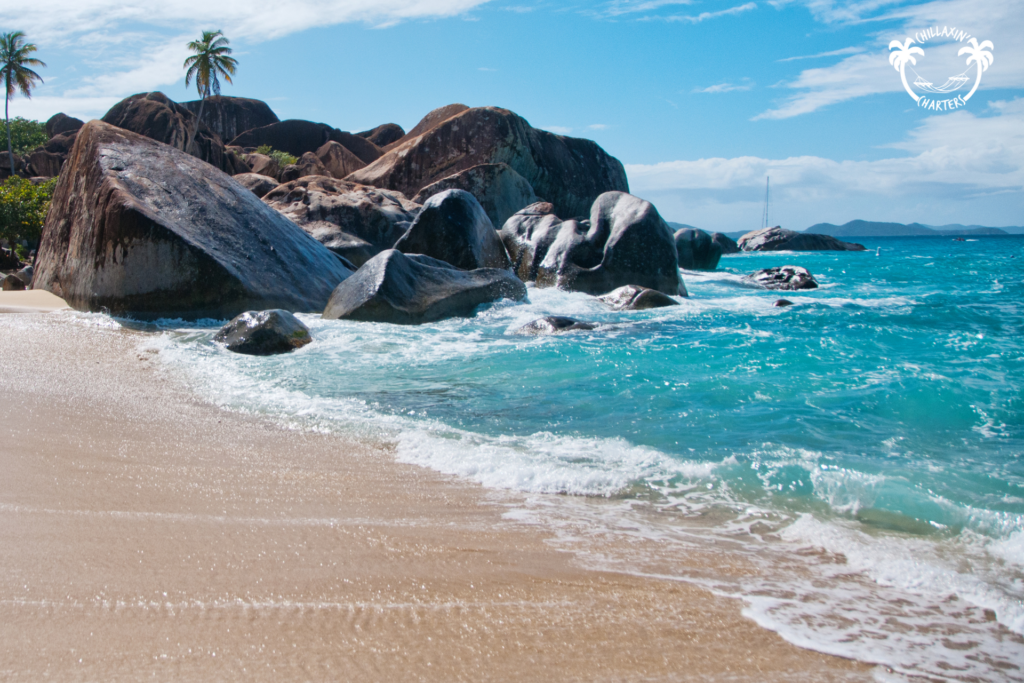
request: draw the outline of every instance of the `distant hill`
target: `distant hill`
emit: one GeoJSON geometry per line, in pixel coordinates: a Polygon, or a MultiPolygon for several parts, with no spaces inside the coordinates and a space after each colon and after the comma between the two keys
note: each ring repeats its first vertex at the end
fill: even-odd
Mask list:
{"type": "Polygon", "coordinates": [[[804,232],[843,237],[884,237],[907,236],[966,236],[1024,234],[1024,227],[997,228],[978,226],[968,226],[953,224],[936,227],[916,223],[908,224],[854,220],[840,226],[828,223],[820,223],[807,228],[804,232]]]}
{"type": "Polygon", "coordinates": [[[670,221],[666,221],[667,225],[674,231],[677,231],[681,229],[699,229],[694,226],[670,221]]]}

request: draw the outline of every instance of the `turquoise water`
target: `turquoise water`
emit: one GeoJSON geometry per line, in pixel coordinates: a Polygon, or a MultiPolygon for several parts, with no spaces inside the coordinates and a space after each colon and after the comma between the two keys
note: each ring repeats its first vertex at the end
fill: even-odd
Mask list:
{"type": "MultiPolygon", "coordinates": [[[[955,679],[1023,680],[1024,591],[1024,236],[954,242],[948,238],[864,239],[869,252],[742,254],[724,258],[715,273],[682,273],[691,296],[676,307],[640,312],[611,312],[591,296],[530,288],[528,304],[498,303],[466,318],[413,328],[306,318],[316,342],[295,354],[272,358],[235,357],[211,344],[213,327],[178,328],[163,335],[164,356],[189,368],[211,399],[228,407],[269,413],[307,428],[349,430],[393,441],[401,459],[473,479],[489,486],[538,493],[566,493],[637,500],[678,520],[723,509],[722,535],[764,544],[750,529],[753,516],[770,521],[775,543],[845,554],[843,576],[823,569],[807,584],[834,588],[825,610],[842,614],[844,601],[910,601],[929,613],[915,637],[891,633],[886,648],[868,640],[867,625],[808,628],[810,610],[763,600],[765,585],[718,589],[747,599],[753,617],[799,644],[885,664],[897,670],[955,679]],[[742,286],[742,274],[786,263],[808,267],[822,286],[809,292],[767,292],[742,286]],[[514,335],[516,328],[542,315],[566,315],[603,324],[596,331],[537,338],[514,335]],[[965,648],[930,644],[936,618],[973,645],[965,648]],[[781,296],[796,304],[786,309],[771,306],[781,296]],[[970,610],[945,609],[952,596],[970,610]]],[[[779,594],[801,590],[775,576],[779,594]]]]}

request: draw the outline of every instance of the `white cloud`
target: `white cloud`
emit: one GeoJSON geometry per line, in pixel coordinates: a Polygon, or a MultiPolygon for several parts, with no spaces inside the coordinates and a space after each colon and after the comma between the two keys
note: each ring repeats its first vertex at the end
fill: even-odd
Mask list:
{"type": "Polygon", "coordinates": [[[691,92],[696,93],[706,93],[713,94],[737,91],[747,91],[752,89],[756,85],[752,82],[746,82],[741,84],[723,83],[710,86],[703,88],[696,88],[691,92]]]}
{"type": "Polygon", "coordinates": [[[120,101],[121,97],[81,97],[37,96],[27,99],[19,96],[11,100],[10,107],[10,115],[44,121],[57,112],[62,112],[86,121],[101,117],[115,104],[120,101]]]}
{"type": "Polygon", "coordinates": [[[611,17],[655,11],[663,7],[667,7],[693,4],[694,0],[615,0],[606,5],[603,9],[598,12],[601,16],[611,17]]]}
{"type": "Polygon", "coordinates": [[[669,22],[682,22],[696,24],[711,19],[738,14],[753,10],[757,8],[757,4],[753,2],[749,2],[745,4],[713,12],[702,12],[696,15],[673,15],[662,17],[654,16],[643,17],[644,20],[661,20],[669,22]]]}
{"type": "Polygon", "coordinates": [[[779,62],[785,62],[810,59],[814,59],[863,53],[866,49],[863,47],[858,47],[852,46],[831,51],[824,52],[812,55],[795,56],[777,60],[779,62]]]}
{"type": "Polygon", "coordinates": [[[606,124],[591,124],[587,126],[589,130],[605,130],[610,127],[606,124]]]}
{"type": "Polygon", "coordinates": [[[559,126],[541,126],[541,129],[557,134],[562,135],[567,135],[571,133],[573,129],[571,127],[559,126]]]}

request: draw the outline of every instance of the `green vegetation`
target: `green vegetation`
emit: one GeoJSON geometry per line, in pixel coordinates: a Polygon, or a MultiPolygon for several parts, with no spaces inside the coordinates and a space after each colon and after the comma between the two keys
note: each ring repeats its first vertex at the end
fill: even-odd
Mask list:
{"type": "Polygon", "coordinates": [[[25,35],[21,30],[0,34],[0,72],[3,78],[5,89],[5,118],[11,176],[15,174],[13,154],[12,133],[9,115],[9,101],[19,91],[27,98],[31,98],[31,91],[37,82],[41,83],[43,79],[28,66],[47,66],[41,61],[29,55],[37,51],[35,44],[25,42],[25,35]]]}
{"type": "Polygon", "coordinates": [[[12,243],[24,240],[34,242],[40,238],[44,222],[57,181],[56,177],[39,185],[34,185],[28,180],[13,175],[0,186],[0,239],[5,239],[12,243]]]}
{"type": "Polygon", "coordinates": [[[227,38],[219,31],[204,31],[200,40],[190,42],[187,46],[194,54],[186,59],[183,66],[186,70],[186,89],[194,77],[201,103],[199,111],[189,135],[184,151],[189,153],[198,125],[201,120],[206,98],[212,94],[220,95],[220,87],[219,76],[223,76],[228,83],[233,83],[231,78],[237,67],[237,60],[229,56],[232,52],[227,38]]]}
{"type": "Polygon", "coordinates": [[[262,145],[257,148],[256,153],[271,157],[273,159],[282,167],[297,163],[298,158],[286,152],[274,149],[269,145],[262,145]]]}
{"type": "MultiPolygon", "coordinates": [[[[9,121],[13,153],[20,156],[39,147],[47,142],[49,138],[46,132],[45,123],[20,117],[16,117],[9,121]]],[[[0,135],[7,136],[7,122],[0,122],[0,135]]]]}

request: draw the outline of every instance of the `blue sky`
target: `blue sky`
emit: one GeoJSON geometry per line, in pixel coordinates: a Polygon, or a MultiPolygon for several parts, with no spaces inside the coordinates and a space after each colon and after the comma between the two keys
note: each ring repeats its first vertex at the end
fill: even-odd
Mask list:
{"type": "MultiPolygon", "coordinates": [[[[1024,226],[1024,0],[946,0],[935,2],[800,0],[661,0],[517,3],[476,0],[237,0],[152,3],[148,0],[43,0],[0,8],[0,30],[23,29],[40,48],[46,82],[32,98],[12,101],[12,114],[44,119],[59,110],[85,118],[98,117],[119,99],[137,92],[161,90],[177,100],[194,99],[183,81],[184,44],[206,28],[224,29],[241,64],[236,82],[223,93],[266,100],[281,118],[308,118],[356,132],[391,120],[409,129],[430,109],[454,102],[507,107],[547,130],[594,139],[626,165],[632,192],[653,201],[667,219],[725,231],[754,229],[760,220],[765,176],[773,177],[772,222],[798,229],[823,221],[838,223],[857,219],[1024,226]],[[967,106],[952,113],[929,113],[916,107],[889,61],[888,43],[930,26],[955,26],[992,43],[994,60],[967,106]]],[[[954,48],[932,40],[915,68],[935,82],[966,67],[954,48]]]]}

